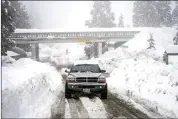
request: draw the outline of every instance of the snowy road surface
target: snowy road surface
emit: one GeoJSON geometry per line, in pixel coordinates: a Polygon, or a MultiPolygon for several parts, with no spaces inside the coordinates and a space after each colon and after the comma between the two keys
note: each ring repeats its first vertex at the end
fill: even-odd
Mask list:
{"type": "Polygon", "coordinates": [[[66,99],[64,95],[64,92],[61,92],[58,97],[59,97],[54,104],[54,105],[51,109],[51,118],[149,118],[147,115],[137,109],[136,109],[131,105],[126,102],[126,101],[119,99],[115,96],[109,92],[108,95],[108,99],[103,100],[101,99],[97,96],[90,96],[84,95],[77,98],[74,97],[69,99],[66,99]]]}
{"type": "Polygon", "coordinates": [[[52,114],[51,118],[148,118],[148,116],[142,112],[136,109],[131,105],[128,104],[124,101],[117,98],[111,94],[109,92],[108,99],[106,100],[102,100],[98,97],[94,97],[96,96],[90,98],[86,96],[80,97],[77,99],[72,98],[70,99],[65,99],[64,96],[59,100],[56,101],[56,107],[51,109],[52,114]],[[59,105],[61,106],[58,106],[59,105]]]}

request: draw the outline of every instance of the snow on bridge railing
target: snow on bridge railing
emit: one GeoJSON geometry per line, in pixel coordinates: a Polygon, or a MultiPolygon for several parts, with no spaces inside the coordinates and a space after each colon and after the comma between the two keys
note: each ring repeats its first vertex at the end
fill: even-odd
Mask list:
{"type": "Polygon", "coordinates": [[[138,28],[86,28],[84,29],[17,29],[16,28],[15,33],[47,33],[54,32],[52,33],[57,32],[57,33],[60,32],[107,32],[111,31],[109,32],[116,31],[139,31],[142,29],[138,28]]]}
{"type": "Polygon", "coordinates": [[[139,32],[139,30],[135,28],[89,28],[87,29],[79,30],[75,30],[57,29],[16,29],[14,33],[9,37],[12,38],[61,38],[65,37],[70,38],[79,38],[84,37],[97,38],[102,37],[100,38],[117,37],[132,37],[139,32]]]}

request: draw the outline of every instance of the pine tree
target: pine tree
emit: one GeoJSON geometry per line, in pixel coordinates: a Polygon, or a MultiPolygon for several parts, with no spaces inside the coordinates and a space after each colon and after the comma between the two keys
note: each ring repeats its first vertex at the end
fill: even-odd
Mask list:
{"type": "Polygon", "coordinates": [[[109,1],[94,1],[93,8],[90,14],[92,15],[92,20],[87,20],[85,23],[85,25],[89,27],[90,28],[94,28],[92,27],[99,28],[103,28],[114,27],[116,26],[115,22],[114,24],[115,16],[113,12],[111,12],[111,2],[109,1]]]}
{"type": "MultiPolygon", "coordinates": [[[[12,1],[11,4],[13,5],[11,5],[16,11],[16,13],[14,15],[14,19],[16,23],[16,28],[20,28],[27,29],[31,28],[30,20],[25,7],[26,6],[22,5],[22,3],[18,1],[12,1]]],[[[31,48],[30,44],[17,44],[16,46],[23,49],[27,52],[28,52],[32,49],[31,48]]]]}
{"type": "Polygon", "coordinates": [[[172,16],[173,24],[178,26],[178,1],[175,1],[176,6],[172,13],[172,16]]]}
{"type": "Polygon", "coordinates": [[[119,19],[118,27],[124,27],[123,15],[121,13],[119,19]]]}
{"type": "Polygon", "coordinates": [[[1,55],[7,55],[7,50],[15,46],[14,42],[12,40],[8,39],[5,39],[14,32],[15,28],[14,14],[17,12],[12,8],[11,3],[9,0],[2,0],[1,3],[1,55]]]}
{"type": "Polygon", "coordinates": [[[26,29],[31,28],[30,20],[28,14],[26,10],[26,8],[21,2],[17,1],[11,1],[11,4],[13,5],[11,5],[16,11],[15,15],[14,13],[14,18],[16,22],[16,28],[25,28],[26,29]]]}
{"type": "Polygon", "coordinates": [[[138,27],[155,27],[170,26],[172,25],[171,16],[171,12],[170,1],[136,1],[135,3],[134,1],[133,14],[133,26],[138,27]]]}
{"type": "Polygon", "coordinates": [[[149,47],[146,49],[154,49],[155,51],[155,45],[153,37],[153,34],[150,34],[150,39],[147,40],[149,44],[149,47]]]}
{"type": "Polygon", "coordinates": [[[160,27],[164,26],[171,27],[172,26],[172,22],[171,7],[170,6],[171,2],[169,1],[155,1],[156,5],[155,3],[156,11],[156,12],[158,19],[157,23],[161,23],[159,25],[160,27]]]}
{"type": "MultiPolygon", "coordinates": [[[[115,14],[112,12],[111,11],[111,2],[109,1],[94,1],[93,8],[90,13],[92,17],[92,20],[87,20],[85,23],[85,25],[89,27],[90,28],[103,28],[116,27],[116,24],[114,22],[115,18],[115,14]]],[[[94,52],[95,50],[94,55],[97,56],[98,54],[98,43],[94,43],[94,52]]],[[[107,44],[103,43],[102,44],[103,47],[107,44]]]]}
{"type": "Polygon", "coordinates": [[[156,15],[154,13],[156,12],[154,8],[154,1],[136,1],[135,3],[134,1],[133,12],[133,26],[136,27],[154,27],[158,25],[154,24],[152,24],[156,22],[155,21],[156,15]]]}

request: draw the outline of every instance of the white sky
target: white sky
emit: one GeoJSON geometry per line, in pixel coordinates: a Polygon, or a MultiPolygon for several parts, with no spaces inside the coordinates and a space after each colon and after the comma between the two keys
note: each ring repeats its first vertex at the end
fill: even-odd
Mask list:
{"type": "MultiPolygon", "coordinates": [[[[25,4],[29,14],[32,19],[32,17],[34,18],[36,17],[37,22],[38,20],[36,27],[41,28],[85,28],[85,21],[91,19],[90,12],[93,6],[93,2],[91,1],[23,1],[24,5],[25,4]]],[[[132,24],[132,14],[133,2],[135,1],[112,1],[112,10],[115,14],[116,22],[118,22],[118,18],[121,12],[124,16],[124,20],[125,24],[133,25],[132,24]]]]}

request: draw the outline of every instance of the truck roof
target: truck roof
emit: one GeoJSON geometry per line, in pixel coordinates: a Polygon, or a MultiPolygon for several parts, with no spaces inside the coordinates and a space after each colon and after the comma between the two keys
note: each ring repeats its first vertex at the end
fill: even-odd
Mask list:
{"type": "Polygon", "coordinates": [[[74,65],[83,64],[98,64],[98,61],[94,60],[78,60],[74,62],[74,65]]]}

